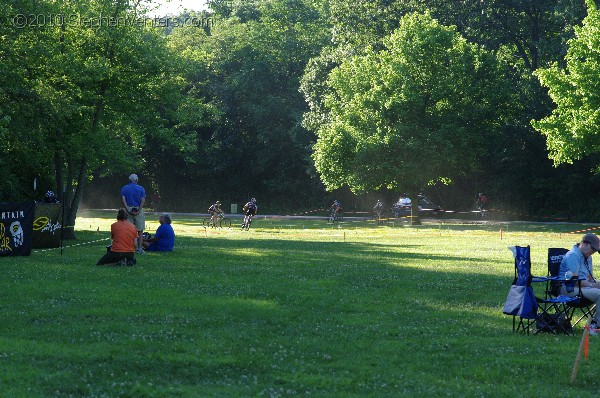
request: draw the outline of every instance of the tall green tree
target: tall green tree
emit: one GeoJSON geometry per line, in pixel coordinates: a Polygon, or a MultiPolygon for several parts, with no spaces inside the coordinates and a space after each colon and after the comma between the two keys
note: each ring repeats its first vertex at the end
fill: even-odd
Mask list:
{"type": "Polygon", "coordinates": [[[219,121],[209,128],[199,128],[197,164],[202,165],[195,170],[196,177],[202,180],[202,194],[205,201],[216,196],[234,201],[245,200],[250,196],[267,197],[273,202],[290,201],[290,206],[299,206],[308,197],[307,193],[323,189],[318,180],[311,175],[310,144],[314,135],[302,127],[301,120],[307,106],[297,89],[307,61],[318,53],[326,41],[328,33],[322,21],[323,12],[318,3],[305,0],[278,0],[268,1],[220,3],[218,10],[221,16],[207,35],[176,29],[169,39],[178,41],[180,50],[193,55],[198,62],[195,75],[191,76],[190,85],[201,89],[208,100],[217,112],[219,121]],[[189,34],[194,35],[194,40],[181,37],[189,34]]]}
{"type": "Polygon", "coordinates": [[[460,206],[465,202],[472,202],[473,193],[481,189],[489,193],[495,201],[502,197],[503,203],[533,211],[540,209],[540,197],[552,207],[554,192],[547,183],[548,179],[561,179],[565,170],[553,170],[547,158],[543,139],[531,128],[530,120],[545,115],[551,108],[551,101],[547,98],[546,93],[532,73],[538,66],[561,60],[566,50],[565,43],[573,34],[573,25],[579,23],[585,14],[583,3],[566,0],[552,0],[543,2],[496,0],[482,2],[430,0],[426,2],[408,0],[351,2],[331,0],[329,19],[332,25],[332,41],[320,54],[308,63],[301,87],[312,112],[305,114],[304,124],[313,131],[327,117],[321,101],[331,92],[326,82],[329,72],[349,56],[360,54],[367,48],[380,49],[384,38],[398,26],[399,19],[407,12],[422,12],[426,7],[443,25],[455,25],[459,33],[469,41],[482,45],[513,68],[503,76],[511,84],[516,100],[512,103],[515,110],[500,134],[489,140],[488,154],[472,172],[457,180],[458,185],[449,188],[435,189],[449,206],[460,206]],[[528,178],[516,178],[522,175],[528,178]]]}
{"type": "Polygon", "coordinates": [[[600,126],[600,88],[599,84],[600,68],[600,14],[593,0],[587,0],[588,15],[583,21],[582,26],[576,28],[576,37],[568,41],[569,48],[566,57],[566,68],[560,68],[558,62],[547,68],[539,69],[536,74],[543,86],[548,88],[549,94],[556,106],[550,115],[532,122],[533,126],[546,137],[549,154],[555,165],[563,163],[571,163],[587,155],[600,153],[600,141],[598,137],[600,126]]]}
{"type": "MultiPolygon", "coordinates": [[[[17,75],[14,80],[21,82],[7,97],[10,120],[8,130],[17,137],[31,137],[50,161],[46,161],[41,169],[53,170],[56,189],[67,208],[65,224],[73,227],[86,182],[95,174],[129,173],[143,168],[144,160],[140,155],[148,137],[161,135],[163,143],[171,143],[172,131],[166,122],[166,115],[177,107],[179,85],[176,71],[177,57],[167,49],[165,38],[150,24],[145,23],[137,9],[124,0],[87,0],[76,3],[69,1],[37,1],[34,14],[66,16],[59,19],[40,21],[31,29],[22,29],[11,37],[17,75]],[[30,100],[23,105],[22,97],[26,97],[30,100]]],[[[35,147],[30,144],[28,153],[35,153],[35,147]]],[[[115,203],[118,203],[118,192],[114,192],[115,203]]],[[[22,13],[22,9],[12,9],[16,13],[22,13]]]]}
{"type": "Polygon", "coordinates": [[[44,10],[27,1],[16,1],[0,3],[0,14],[5,18],[0,27],[0,133],[5,144],[1,148],[0,165],[4,176],[0,180],[0,200],[18,200],[33,198],[33,182],[36,177],[39,184],[48,184],[52,179],[52,158],[45,149],[44,136],[41,130],[44,122],[40,115],[43,102],[34,90],[36,83],[36,77],[45,59],[48,32],[26,16],[43,14],[44,10]]]}
{"type": "MultiPolygon", "coordinates": [[[[178,72],[181,89],[178,94],[183,98],[178,100],[178,105],[175,112],[163,112],[170,128],[159,135],[154,135],[146,138],[146,145],[142,153],[147,162],[146,171],[152,178],[163,199],[168,203],[189,209],[197,210],[198,200],[197,191],[205,191],[210,184],[211,179],[205,177],[215,171],[210,149],[213,129],[222,122],[221,111],[213,99],[208,84],[213,55],[208,41],[214,18],[203,14],[180,15],[179,18],[195,18],[203,23],[176,27],[166,38],[169,49],[172,54],[177,54],[178,72]],[[182,198],[190,198],[190,202],[184,204],[182,198]],[[175,137],[179,142],[172,142],[175,137]],[[180,194],[185,190],[185,195],[180,194]]],[[[163,104],[168,107],[169,99],[161,98],[163,104]]]]}
{"type": "Polygon", "coordinates": [[[473,169],[487,148],[486,140],[497,132],[502,122],[502,113],[509,100],[501,66],[494,56],[477,46],[469,43],[456,32],[455,28],[442,26],[428,14],[415,14],[402,17],[399,28],[384,41],[385,49],[381,51],[368,50],[365,55],[351,57],[330,74],[328,83],[332,91],[325,99],[326,117],[317,129],[318,140],[315,146],[313,158],[323,181],[330,190],[347,184],[355,193],[386,188],[408,192],[416,211],[417,195],[428,183],[439,181],[448,182],[462,173],[473,169]]]}
{"type": "MultiPolygon", "coordinates": [[[[501,200],[503,206],[519,209],[521,213],[545,215],[566,211],[567,207],[559,204],[567,194],[565,189],[559,193],[549,181],[568,180],[573,172],[583,178],[579,171],[564,166],[556,170],[548,159],[544,139],[531,127],[530,120],[540,118],[549,113],[553,106],[547,92],[532,73],[538,68],[556,62],[563,64],[567,40],[574,35],[573,27],[580,23],[585,15],[584,1],[556,0],[532,1],[495,0],[476,2],[450,2],[434,0],[428,2],[434,16],[446,25],[456,25],[459,32],[470,41],[483,45],[513,68],[505,78],[511,82],[519,112],[514,113],[509,124],[503,128],[503,133],[490,142],[490,149],[479,170],[471,174],[462,185],[466,187],[480,187],[494,197],[501,200]]],[[[579,195],[575,189],[572,194],[579,195]]]]}

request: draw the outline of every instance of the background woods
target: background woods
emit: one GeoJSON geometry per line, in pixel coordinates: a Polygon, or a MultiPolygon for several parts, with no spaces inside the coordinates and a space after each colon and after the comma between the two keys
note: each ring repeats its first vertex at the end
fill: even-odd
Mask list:
{"type": "Polygon", "coordinates": [[[598,56],[598,20],[595,2],[553,0],[541,2],[495,0],[486,2],[390,1],[349,2],[338,0],[211,1],[207,12],[173,16],[168,27],[143,17],[152,2],[19,0],[0,4],[3,21],[0,28],[0,165],[4,171],[0,184],[1,200],[40,199],[46,190],[54,190],[68,206],[68,222],[72,225],[80,206],[117,207],[119,190],[130,172],[138,173],[149,194],[160,191],[161,205],[171,210],[204,211],[216,198],[225,203],[242,203],[254,195],[265,211],[295,212],[327,206],[337,196],[350,208],[369,209],[376,195],[389,203],[401,193],[423,192],[450,210],[471,209],[476,192],[486,192],[493,206],[537,217],[553,216],[592,221],[600,218],[597,182],[597,94],[593,88],[598,76],[598,56]],[[568,126],[563,121],[578,108],[587,109],[587,116],[568,126]],[[195,24],[178,24],[176,17],[194,18],[195,24]],[[33,178],[38,180],[38,193],[33,193],[33,178]],[[436,53],[427,52],[433,47],[446,50],[436,53]]]}

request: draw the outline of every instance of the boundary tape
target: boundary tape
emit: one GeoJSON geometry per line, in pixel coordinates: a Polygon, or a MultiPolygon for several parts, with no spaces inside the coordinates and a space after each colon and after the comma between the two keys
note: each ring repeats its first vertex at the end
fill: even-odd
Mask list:
{"type": "MultiPolygon", "coordinates": [[[[493,208],[489,208],[486,212],[512,215],[522,217],[526,219],[544,219],[558,221],[568,221],[568,219],[564,217],[538,216],[533,217],[527,214],[514,212],[493,208]]],[[[319,212],[329,212],[329,209],[321,208],[319,209],[311,210],[299,213],[284,215],[287,216],[298,216],[311,214],[319,212]]],[[[463,211],[445,210],[444,213],[451,214],[462,214],[481,213],[477,210],[463,211]]],[[[373,212],[365,211],[344,211],[343,214],[368,215],[373,212]]],[[[401,216],[396,218],[410,218],[410,216],[401,216]]],[[[328,217],[328,214],[324,214],[323,217],[328,217]]]]}
{"type": "Polygon", "coordinates": [[[292,214],[287,215],[289,216],[297,216],[304,215],[317,212],[323,211],[327,210],[323,208],[321,209],[312,210],[300,213],[292,214]]]}
{"type": "MultiPolygon", "coordinates": [[[[100,242],[108,240],[110,240],[110,237],[92,241],[83,242],[67,246],[63,246],[63,249],[79,246],[87,245],[87,244],[100,242]]],[[[60,246],[55,248],[36,249],[32,249],[36,252],[42,252],[60,249],[60,246]]]]}
{"type": "Polygon", "coordinates": [[[595,230],[600,229],[600,226],[596,227],[595,227],[579,230],[568,232],[566,233],[571,234],[580,233],[595,230]]]}

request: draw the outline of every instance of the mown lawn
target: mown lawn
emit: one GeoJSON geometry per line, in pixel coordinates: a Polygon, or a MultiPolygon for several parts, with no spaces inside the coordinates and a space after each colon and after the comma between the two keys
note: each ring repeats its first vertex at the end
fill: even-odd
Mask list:
{"type": "MultiPolygon", "coordinates": [[[[545,274],[546,250],[550,246],[570,247],[582,234],[567,234],[586,226],[562,224],[462,224],[434,223],[412,228],[398,224],[376,228],[364,221],[350,221],[334,226],[318,220],[256,219],[250,231],[203,229],[200,218],[173,215],[177,250],[168,254],[148,253],[139,257],[136,267],[99,267],[94,265],[105,249],[113,214],[83,213],[76,224],[77,240],[66,242],[62,256],[59,249],[37,250],[29,257],[0,259],[0,397],[86,397],[313,396],[318,397],[395,396],[579,396],[597,393],[597,362],[600,358],[600,338],[590,340],[590,360],[582,363],[575,386],[567,384],[579,343],[581,328],[576,328],[576,337],[512,334],[511,318],[501,312],[513,275],[513,261],[507,245],[531,245],[535,274],[545,274]]],[[[150,215],[149,231],[154,232],[158,224],[150,215]]]]}

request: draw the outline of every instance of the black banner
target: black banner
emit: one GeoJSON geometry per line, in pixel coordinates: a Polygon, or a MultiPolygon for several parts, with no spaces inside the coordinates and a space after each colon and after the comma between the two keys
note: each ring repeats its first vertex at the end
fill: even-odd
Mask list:
{"type": "Polygon", "coordinates": [[[0,256],[19,256],[30,255],[32,248],[33,222],[34,218],[34,201],[30,202],[14,202],[0,203],[0,256]]]}
{"type": "Polygon", "coordinates": [[[35,208],[35,216],[33,224],[33,241],[32,246],[34,249],[47,248],[56,248],[60,247],[60,241],[62,221],[62,204],[58,203],[36,203],[35,208]]]}

